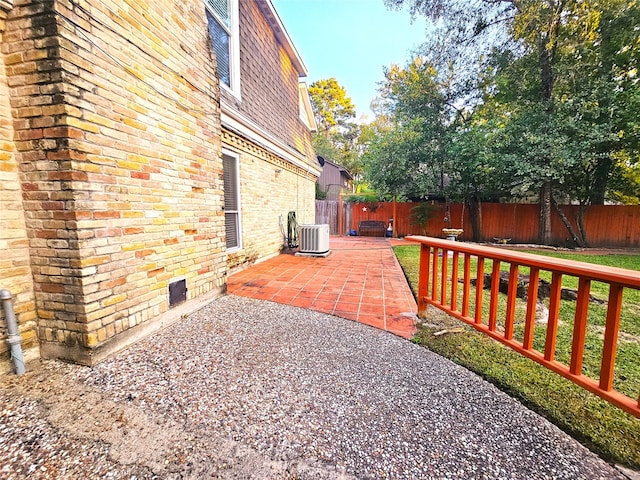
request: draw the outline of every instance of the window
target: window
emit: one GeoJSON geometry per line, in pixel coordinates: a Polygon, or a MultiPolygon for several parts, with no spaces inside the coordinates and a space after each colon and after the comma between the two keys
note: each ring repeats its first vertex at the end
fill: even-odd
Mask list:
{"type": "Polygon", "coordinates": [[[226,233],[226,245],[227,249],[232,249],[241,248],[240,210],[238,160],[237,156],[224,153],[223,159],[224,197],[225,227],[226,233]]]}
{"type": "Polygon", "coordinates": [[[239,64],[238,19],[238,0],[205,0],[208,29],[217,61],[217,74],[222,85],[227,88],[235,95],[239,97],[239,64]]]}

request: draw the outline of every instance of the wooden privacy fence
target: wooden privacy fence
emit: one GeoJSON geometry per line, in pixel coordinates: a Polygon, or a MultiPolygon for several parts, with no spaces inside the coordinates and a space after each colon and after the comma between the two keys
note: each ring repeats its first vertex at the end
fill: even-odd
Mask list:
{"type": "MultiPolygon", "coordinates": [[[[594,205],[587,208],[584,218],[587,243],[592,247],[621,248],[640,248],[640,206],[594,205]]],[[[510,239],[509,243],[538,243],[539,204],[517,204],[481,203],[482,223],[482,241],[492,242],[495,238],[510,239]]],[[[398,236],[415,235],[426,235],[436,237],[443,237],[442,231],[447,225],[444,220],[445,216],[445,205],[440,203],[427,203],[431,209],[430,219],[425,226],[411,224],[411,210],[421,203],[397,202],[395,206],[395,228],[398,236]]],[[[379,202],[375,203],[353,203],[353,215],[350,229],[357,229],[360,220],[383,220],[387,222],[394,217],[394,204],[390,202],[379,202]]],[[[464,232],[459,240],[471,240],[473,232],[467,209],[461,204],[450,204],[450,220],[452,228],[462,228],[464,232]]],[[[572,247],[576,246],[555,210],[552,214],[552,244],[561,246],[572,247]]],[[[566,205],[561,207],[575,228],[579,207],[574,205],[566,205]]]]}
{"type": "Polygon", "coordinates": [[[315,224],[328,224],[330,228],[330,235],[348,235],[349,233],[351,222],[352,208],[351,203],[327,200],[316,200],[316,207],[315,224]],[[342,222],[340,222],[340,215],[342,215],[342,222]],[[340,231],[340,227],[342,227],[342,231],[340,231]],[[340,208],[343,211],[340,213],[340,208]]]}
{"type": "Polygon", "coordinates": [[[637,417],[640,417],[640,397],[632,398],[613,389],[614,372],[624,289],[640,289],[640,272],[514,252],[498,248],[412,235],[410,239],[421,244],[418,296],[418,310],[423,313],[428,305],[432,305],[469,324],[476,329],[568,379],[637,417]],[[609,290],[600,364],[599,378],[594,378],[583,374],[583,369],[591,284],[596,281],[606,283],[609,290]],[[570,358],[567,365],[556,359],[556,347],[563,276],[577,277],[578,281],[570,358]],[[534,349],[534,336],[541,325],[536,325],[536,310],[538,303],[540,271],[551,273],[548,313],[542,351],[534,349]],[[519,279],[518,271],[522,266],[529,269],[523,331],[515,335],[516,302],[519,279]],[[505,317],[498,318],[498,302],[501,264],[509,265],[505,317]],[[483,314],[485,274],[487,266],[490,280],[488,315],[483,314]],[[476,276],[472,279],[471,258],[476,260],[476,276]],[[475,281],[476,288],[472,299],[471,286],[475,281]],[[462,264],[462,274],[460,279],[459,268],[462,264]],[[457,292],[461,281],[461,295],[457,292]]]}

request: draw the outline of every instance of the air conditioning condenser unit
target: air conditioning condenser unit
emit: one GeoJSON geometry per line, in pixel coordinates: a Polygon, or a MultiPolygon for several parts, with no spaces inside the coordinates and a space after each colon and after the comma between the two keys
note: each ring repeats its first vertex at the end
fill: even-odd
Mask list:
{"type": "Polygon", "coordinates": [[[329,243],[330,232],[329,234],[329,224],[321,224],[317,225],[300,225],[299,246],[299,253],[304,254],[321,256],[328,255],[330,246],[329,243]]]}

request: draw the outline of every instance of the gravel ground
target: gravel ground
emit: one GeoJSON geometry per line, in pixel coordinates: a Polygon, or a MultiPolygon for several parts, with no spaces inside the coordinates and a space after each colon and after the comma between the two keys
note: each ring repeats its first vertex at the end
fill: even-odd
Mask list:
{"type": "Polygon", "coordinates": [[[408,341],[361,324],[294,307],[226,295],[172,327],[141,342],[91,369],[57,362],[44,362],[22,377],[0,376],[0,479],[88,478],[187,478],[326,479],[368,478],[421,479],[622,479],[627,478],[564,433],[472,373],[408,341]]]}

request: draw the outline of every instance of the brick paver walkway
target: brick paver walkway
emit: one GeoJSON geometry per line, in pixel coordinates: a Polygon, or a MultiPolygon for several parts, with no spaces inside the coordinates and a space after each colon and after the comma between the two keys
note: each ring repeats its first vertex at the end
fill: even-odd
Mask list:
{"type": "Polygon", "coordinates": [[[228,293],[292,305],[338,316],[366,324],[409,338],[415,333],[417,306],[403,273],[392,250],[390,240],[385,238],[357,237],[330,237],[331,254],[326,258],[296,256],[292,254],[283,254],[255,265],[228,277],[228,293]]]}

